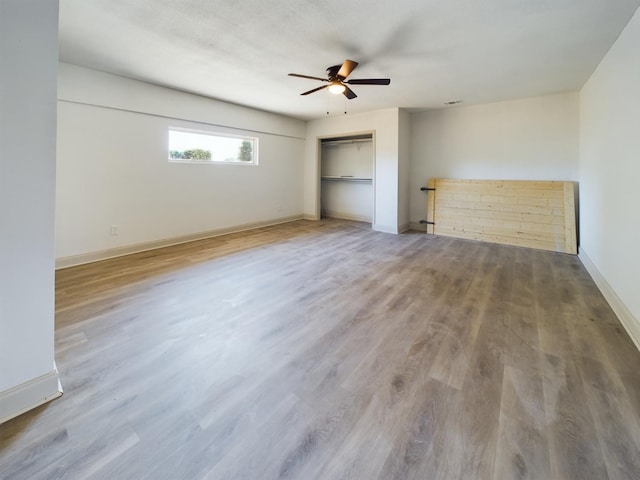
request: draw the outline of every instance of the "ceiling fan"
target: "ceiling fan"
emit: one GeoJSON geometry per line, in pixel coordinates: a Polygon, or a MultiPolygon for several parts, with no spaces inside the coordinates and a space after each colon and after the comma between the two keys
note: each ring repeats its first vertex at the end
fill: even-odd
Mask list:
{"type": "Polygon", "coordinates": [[[353,99],[358,96],[351,90],[347,84],[352,85],[389,85],[391,80],[387,78],[385,79],[356,79],[346,80],[353,70],[358,66],[358,62],[346,59],[342,65],[335,65],[326,69],[327,73],[327,78],[316,77],[312,76],[290,73],[287,75],[295,77],[317,80],[329,83],[327,84],[302,93],[301,95],[307,95],[323,89],[328,88],[331,93],[336,94],[343,94],[349,99],[353,99]]]}

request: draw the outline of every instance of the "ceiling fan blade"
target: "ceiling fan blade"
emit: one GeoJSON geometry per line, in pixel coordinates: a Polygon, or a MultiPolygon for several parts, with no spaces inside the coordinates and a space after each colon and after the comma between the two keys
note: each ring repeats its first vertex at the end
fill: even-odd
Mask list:
{"type": "Polygon", "coordinates": [[[346,79],[353,70],[358,66],[358,62],[353,61],[347,59],[342,65],[338,72],[336,76],[340,79],[342,80],[346,79]]]}
{"type": "Polygon", "coordinates": [[[303,78],[308,79],[317,80],[325,82],[328,82],[329,80],[325,78],[310,76],[292,73],[289,73],[288,76],[303,78]]]}
{"type": "Polygon", "coordinates": [[[319,87],[318,87],[314,89],[307,91],[303,93],[300,94],[302,95],[307,95],[326,88],[330,85],[324,85],[319,87]]]}
{"type": "Polygon", "coordinates": [[[345,91],[342,93],[349,99],[353,99],[357,97],[357,96],[350,88],[345,85],[345,91]]]}
{"type": "Polygon", "coordinates": [[[354,79],[343,82],[348,84],[357,85],[389,85],[391,81],[390,79],[354,79]]]}

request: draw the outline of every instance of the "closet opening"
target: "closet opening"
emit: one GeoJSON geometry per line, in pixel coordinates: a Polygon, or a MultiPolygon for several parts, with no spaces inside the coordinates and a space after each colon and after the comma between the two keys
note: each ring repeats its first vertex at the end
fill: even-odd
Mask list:
{"type": "Polygon", "coordinates": [[[373,133],[364,133],[320,139],[320,218],[337,218],[358,221],[373,224],[374,220],[374,162],[373,133]]]}

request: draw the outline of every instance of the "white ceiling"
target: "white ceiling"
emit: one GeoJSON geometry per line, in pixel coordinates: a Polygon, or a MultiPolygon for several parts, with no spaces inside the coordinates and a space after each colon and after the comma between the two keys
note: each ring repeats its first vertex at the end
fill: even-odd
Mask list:
{"type": "Polygon", "coordinates": [[[465,105],[579,90],[640,5],[640,0],[389,0],[385,1],[345,0],[60,0],[60,57],[62,61],[240,104],[304,119],[317,118],[330,114],[353,113],[391,107],[418,109],[442,108],[445,101],[462,99],[465,105]],[[322,91],[306,97],[299,94],[322,83],[286,76],[290,72],[325,77],[325,69],[348,58],[361,63],[349,78],[391,77],[391,86],[353,86],[358,98],[351,100],[322,91]]]}

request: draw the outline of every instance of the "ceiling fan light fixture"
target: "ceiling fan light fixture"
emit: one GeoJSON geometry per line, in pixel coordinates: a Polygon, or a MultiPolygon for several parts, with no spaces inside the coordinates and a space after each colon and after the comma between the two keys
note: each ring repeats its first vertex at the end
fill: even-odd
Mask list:
{"type": "Polygon", "coordinates": [[[329,92],[336,95],[344,93],[346,89],[345,85],[339,82],[335,81],[333,83],[332,81],[328,88],[329,92]]]}
{"type": "Polygon", "coordinates": [[[389,85],[391,81],[389,78],[364,78],[347,80],[347,78],[358,65],[355,61],[346,59],[342,65],[337,65],[327,68],[327,79],[318,77],[293,73],[288,73],[289,76],[325,82],[325,84],[300,94],[304,96],[326,89],[332,94],[338,95],[343,94],[349,101],[358,97],[349,86],[354,85],[389,85]]]}

